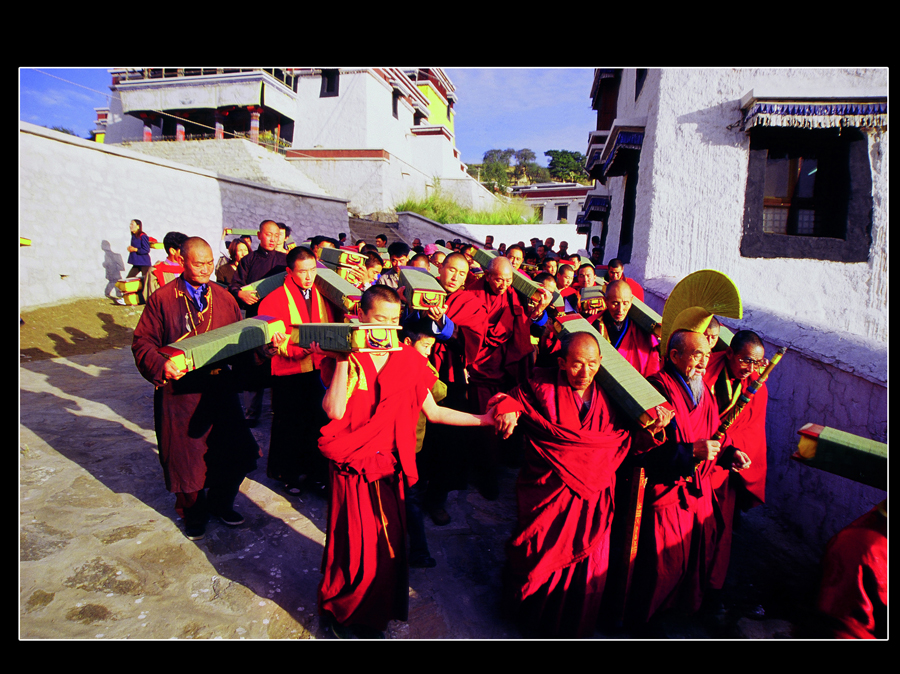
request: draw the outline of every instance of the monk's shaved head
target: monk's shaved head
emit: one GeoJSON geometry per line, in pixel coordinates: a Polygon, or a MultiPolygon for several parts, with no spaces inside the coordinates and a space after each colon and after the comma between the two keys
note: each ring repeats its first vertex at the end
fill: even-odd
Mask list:
{"type": "Polygon", "coordinates": [[[600,351],[599,344],[595,336],[589,332],[576,332],[561,339],[561,344],[560,357],[566,358],[570,350],[581,349],[585,348],[594,351],[599,357],[600,351]]]}
{"type": "Polygon", "coordinates": [[[605,295],[608,299],[612,297],[631,300],[634,297],[630,286],[625,280],[617,280],[607,284],[605,292],[605,295]]]}
{"type": "Polygon", "coordinates": [[[191,251],[200,250],[209,250],[211,253],[211,248],[207,242],[200,237],[189,237],[181,244],[180,251],[181,256],[186,259],[191,251]]]}
{"type": "Polygon", "coordinates": [[[496,295],[502,295],[508,290],[512,283],[513,278],[513,274],[517,273],[508,259],[504,257],[496,257],[491,262],[486,270],[485,280],[492,293],[496,295]]]}
{"type": "Polygon", "coordinates": [[[501,274],[507,272],[507,271],[512,272],[513,268],[511,263],[506,257],[498,256],[493,259],[487,268],[487,272],[493,274],[501,274]]]}

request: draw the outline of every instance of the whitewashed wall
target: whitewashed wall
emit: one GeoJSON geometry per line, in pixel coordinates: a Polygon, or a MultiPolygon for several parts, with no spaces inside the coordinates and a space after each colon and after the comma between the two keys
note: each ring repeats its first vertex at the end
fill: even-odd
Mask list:
{"type": "MultiPolygon", "coordinates": [[[[19,235],[31,239],[33,245],[19,248],[19,308],[51,304],[70,299],[111,295],[114,283],[128,271],[129,220],[141,219],[148,234],[161,241],[166,233],[174,230],[205,239],[219,250],[224,227],[255,228],[265,217],[284,222],[296,230],[295,238],[321,233],[334,235],[348,228],[346,201],[288,191],[221,176],[211,172],[117,148],[106,146],[20,122],[19,235]]],[[[164,258],[162,251],[153,251],[154,260],[164,258]]]]}
{"type": "MultiPolygon", "coordinates": [[[[660,312],[675,283],[693,270],[712,268],[725,272],[738,284],[744,304],[744,319],[723,321],[733,330],[748,328],[762,335],[770,355],[778,345],[791,348],[771,377],[767,424],[769,472],[767,512],[795,529],[798,535],[817,546],[884,497],[886,493],[795,463],[789,458],[797,448],[797,430],[809,421],[883,442],[887,440],[887,224],[887,132],[870,136],[873,191],[873,242],[868,262],[852,263],[794,259],[753,259],[740,257],[740,251],[750,139],[743,130],[726,128],[740,119],[739,100],[748,90],[781,86],[799,91],[887,87],[885,70],[743,69],[651,70],[638,100],[634,102],[634,70],[624,70],[617,118],[647,117],[640,163],[632,260],[626,271],[645,285],[648,303],[660,312]]],[[[615,253],[621,222],[624,179],[611,177],[607,182],[612,198],[607,257],[615,253]]]]}

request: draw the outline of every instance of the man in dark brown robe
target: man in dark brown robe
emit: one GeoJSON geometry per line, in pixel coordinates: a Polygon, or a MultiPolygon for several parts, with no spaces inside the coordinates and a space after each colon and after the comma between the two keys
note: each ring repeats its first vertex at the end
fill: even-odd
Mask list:
{"type": "Polygon", "coordinates": [[[211,514],[228,525],[237,526],[245,520],[232,508],[243,477],[255,468],[259,449],[244,419],[230,366],[219,362],[186,373],[179,371],[175,363],[159,353],[159,349],[187,337],[208,332],[241,320],[240,310],[229,292],[209,280],[214,264],[212,250],[203,239],[191,237],[182,244],[181,253],[184,260],[184,271],[180,277],[164,286],[151,295],[135,330],[132,348],[136,364],[142,376],[156,386],[154,398],[154,419],[160,459],[167,489],[176,494],[176,510],[184,518],[186,535],[192,540],[202,539],[211,514]]]}

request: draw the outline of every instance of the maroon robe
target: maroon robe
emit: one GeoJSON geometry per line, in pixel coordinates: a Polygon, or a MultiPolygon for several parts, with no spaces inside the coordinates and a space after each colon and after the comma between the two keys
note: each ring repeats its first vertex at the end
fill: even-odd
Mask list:
{"type": "Polygon", "coordinates": [[[822,573],[817,608],[833,621],[830,627],[830,637],[848,639],[887,639],[887,605],[888,583],[887,558],[888,547],[887,534],[887,516],[876,507],[843,529],[828,542],[822,562],[822,573]]]}
{"type": "MultiPolygon", "coordinates": [[[[729,563],[735,507],[745,510],[765,502],[766,454],[765,416],[767,401],[767,390],[764,384],[751,398],[727,432],[722,444],[723,461],[719,462],[711,476],[711,483],[714,490],[714,505],[721,517],[721,526],[717,536],[717,550],[710,581],[711,587],[721,589],[724,585],[729,563]],[[751,466],[738,473],[730,470],[730,461],[723,460],[733,455],[734,448],[747,453],[751,461],[751,466]]],[[[730,389],[733,394],[742,390],[750,383],[741,384],[740,380],[732,377],[727,366],[727,351],[711,353],[703,380],[712,390],[716,398],[721,419],[725,418],[732,404],[722,407],[722,398],[734,398],[728,395],[730,389]]],[[[760,377],[757,371],[750,374],[750,380],[755,381],[760,377]]]]}
{"type": "Polygon", "coordinates": [[[188,493],[200,491],[211,482],[252,471],[256,466],[259,449],[245,421],[231,370],[227,364],[217,363],[190,372],[177,380],[166,382],[164,372],[166,359],[157,350],[185,337],[207,332],[241,320],[240,310],[229,292],[211,281],[207,286],[205,310],[198,312],[187,293],[184,278],[180,277],[151,294],[135,330],[132,348],[136,364],[143,377],[155,385],[154,412],[159,454],[167,489],[174,493],[188,493]]]}
{"type": "Polygon", "coordinates": [[[647,379],[673,406],[676,415],[666,430],[666,443],[654,448],[654,438],[645,431],[634,437],[635,452],[642,453],[648,482],[645,491],[641,529],[628,609],[630,620],[645,622],[658,610],[677,607],[690,614],[700,608],[704,591],[707,587],[715,552],[717,527],[710,478],[716,462],[707,460],[694,465],[690,443],[712,438],[718,427],[718,412],[714,398],[707,387],[698,405],[694,405],[690,394],[681,383],[670,362],[662,370],[647,379]]]}
{"type": "Polygon", "coordinates": [[[323,578],[318,590],[319,614],[330,613],[342,625],[361,624],[383,631],[391,619],[406,620],[408,615],[408,564],[406,538],[405,489],[417,481],[415,456],[417,420],[423,404],[436,378],[421,355],[411,347],[404,346],[402,351],[392,353],[381,371],[377,372],[370,356],[364,352],[351,356],[359,364],[365,384],[358,382],[351,392],[344,415],[323,428],[319,446],[322,453],[329,461],[330,490],[326,541],[322,564],[323,578]]]}
{"type": "Polygon", "coordinates": [[[595,383],[589,408],[582,414],[583,401],[568,384],[565,372],[552,368],[534,369],[532,378],[510,393],[524,411],[521,421],[525,430],[526,444],[525,463],[517,480],[518,525],[507,547],[518,613],[530,628],[545,636],[588,637],[593,633],[601,603],[608,567],[610,525],[613,517],[613,498],[616,469],[628,453],[631,436],[617,420],[609,396],[595,383]]]}
{"type": "Polygon", "coordinates": [[[433,351],[433,363],[440,376],[441,380],[451,386],[454,384],[465,385],[464,371],[467,363],[477,355],[481,343],[476,339],[466,339],[467,335],[474,336],[485,321],[487,316],[484,304],[480,302],[478,296],[460,289],[448,295],[445,303],[447,316],[455,325],[457,329],[454,337],[446,342],[436,342],[433,351]]]}
{"type": "MultiPolygon", "coordinates": [[[[610,332],[607,337],[617,350],[643,377],[647,378],[661,369],[659,353],[657,349],[659,343],[656,338],[636,325],[630,318],[626,317],[623,331],[614,342],[610,332]]],[[[607,311],[603,318],[608,332],[614,324],[607,311]]]]}
{"type": "Polygon", "coordinates": [[[499,392],[505,392],[514,387],[524,369],[527,357],[533,353],[530,331],[531,321],[515,290],[511,287],[501,295],[493,294],[484,279],[480,279],[463,291],[479,305],[484,307],[486,318],[481,321],[459,327],[465,338],[466,364],[470,377],[470,401],[479,414],[483,414],[486,410],[488,400],[499,392]]]}

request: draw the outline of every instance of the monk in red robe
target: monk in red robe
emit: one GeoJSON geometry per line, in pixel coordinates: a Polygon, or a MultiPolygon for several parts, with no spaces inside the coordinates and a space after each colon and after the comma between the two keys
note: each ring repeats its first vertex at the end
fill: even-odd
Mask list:
{"type": "MultiPolygon", "coordinates": [[[[327,464],[318,449],[319,430],[328,422],[321,407],[325,391],[319,373],[321,357],[314,356],[309,349],[302,348],[290,342],[289,334],[279,334],[274,337],[269,349],[271,357],[272,404],[273,420],[267,464],[267,476],[282,483],[288,494],[299,494],[302,483],[308,479],[310,483],[324,485],[327,477],[327,464]]],[[[266,295],[259,305],[259,315],[275,317],[283,321],[289,332],[291,325],[340,322],[343,314],[323,297],[315,286],[316,272],[316,256],[309,248],[295,247],[287,255],[288,269],[283,286],[266,295]]]]}
{"type": "MultiPolygon", "coordinates": [[[[476,281],[464,291],[466,298],[479,308],[483,307],[485,320],[459,326],[465,340],[466,366],[469,375],[468,400],[470,411],[480,414],[486,413],[489,400],[498,393],[509,391],[526,378],[534,351],[531,341],[531,331],[534,324],[538,337],[548,321],[546,309],[553,295],[541,287],[542,299],[531,308],[524,306],[512,285],[514,270],[507,258],[497,257],[490,263],[483,278],[476,281]]],[[[485,437],[480,460],[483,473],[479,481],[479,489],[484,497],[493,500],[499,495],[497,482],[501,448],[493,433],[485,437]]]]}
{"type": "MultiPolygon", "coordinates": [[[[711,478],[722,444],[713,438],[718,427],[718,411],[714,398],[702,378],[709,355],[709,345],[703,334],[685,330],[676,330],[670,339],[668,357],[664,368],[647,379],[675,409],[675,418],[665,430],[665,443],[656,447],[657,438],[643,430],[634,436],[635,451],[644,454],[642,461],[648,481],[645,491],[640,537],[629,599],[628,619],[639,624],[645,623],[659,610],[677,608],[686,613],[693,613],[700,608],[704,592],[708,587],[716,543],[716,528],[711,478]]],[[[733,465],[736,470],[743,469],[746,457],[739,451],[734,454],[733,465]]]]}
{"type": "Polygon", "coordinates": [[[259,449],[244,419],[232,372],[227,364],[217,363],[186,373],[179,371],[173,362],[159,353],[159,349],[184,338],[207,332],[241,320],[239,307],[228,291],[209,281],[214,265],[212,250],[204,240],[196,237],[185,240],[180,249],[185,269],[180,277],[160,288],[150,296],[134,332],[132,351],[141,375],[156,386],[154,397],[154,419],[160,459],[167,489],[176,494],[176,509],[185,521],[185,533],[191,541],[203,538],[211,514],[230,526],[237,526],[245,520],[232,508],[244,475],[255,469],[259,449]]]}
{"type": "MultiPolygon", "coordinates": [[[[722,444],[722,456],[710,479],[715,496],[714,505],[721,517],[721,526],[717,536],[717,549],[710,580],[711,587],[716,590],[723,588],[729,562],[733,525],[737,512],[765,503],[766,455],[766,442],[765,425],[767,398],[767,390],[764,384],[750,399],[734,422],[728,429],[722,444]],[[751,465],[738,473],[727,468],[727,457],[739,449],[748,457],[751,465]]],[[[762,340],[752,331],[740,331],[732,337],[731,345],[725,351],[711,352],[703,380],[711,390],[719,411],[720,420],[724,420],[737,402],[739,396],[751,383],[759,378],[759,368],[767,366],[762,340]]]]}
{"type": "Polygon", "coordinates": [[[635,325],[628,316],[633,300],[631,287],[623,279],[609,282],[605,291],[606,309],[601,318],[609,340],[633,367],[646,378],[659,371],[661,367],[656,338],[635,325]]]}
{"type": "MultiPolygon", "coordinates": [[[[596,338],[588,333],[577,333],[563,340],[557,368],[535,368],[530,379],[509,393],[514,412],[525,412],[521,419],[526,439],[525,463],[517,480],[518,524],[508,546],[511,600],[526,634],[547,637],[588,637],[593,634],[606,582],[616,469],[628,452],[631,438],[605,392],[593,382],[602,358],[596,338]]],[[[499,402],[498,423],[504,423],[508,402],[499,402]]]]}
{"type": "Polygon", "coordinates": [[[825,630],[828,638],[855,639],[887,639],[887,605],[888,583],[887,558],[888,547],[887,534],[887,503],[884,501],[843,529],[828,542],[822,562],[822,573],[817,608],[827,619],[825,630]]]}
{"type": "Polygon", "coordinates": [[[616,258],[609,261],[604,278],[607,283],[619,280],[625,281],[629,286],[634,297],[641,301],[644,301],[644,290],[635,280],[625,276],[624,271],[624,264],[620,259],[616,258]]]}
{"type": "MultiPolygon", "coordinates": [[[[319,613],[333,634],[340,638],[382,637],[389,621],[408,619],[408,565],[405,498],[407,488],[417,481],[416,456],[416,425],[421,410],[432,423],[477,426],[493,425],[493,414],[477,416],[437,406],[430,392],[436,378],[425,360],[413,347],[403,346],[401,351],[381,351],[347,354],[328,354],[315,344],[310,347],[314,354],[333,357],[322,371],[329,384],[322,406],[332,421],[323,428],[319,448],[328,460],[330,485],[326,541],[323,559],[323,578],[318,590],[319,613]]],[[[361,323],[399,325],[401,300],[393,289],[377,285],[365,291],[358,306],[361,323]]]]}

